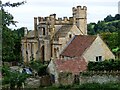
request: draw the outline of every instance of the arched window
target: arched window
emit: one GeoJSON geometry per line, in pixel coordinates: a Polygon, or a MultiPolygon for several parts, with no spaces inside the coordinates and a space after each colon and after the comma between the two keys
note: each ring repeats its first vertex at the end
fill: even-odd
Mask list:
{"type": "Polygon", "coordinates": [[[71,36],[73,35],[69,34],[69,38],[73,37],[71,36]]]}
{"type": "Polygon", "coordinates": [[[45,28],[43,28],[43,35],[45,35],[45,28]]]}

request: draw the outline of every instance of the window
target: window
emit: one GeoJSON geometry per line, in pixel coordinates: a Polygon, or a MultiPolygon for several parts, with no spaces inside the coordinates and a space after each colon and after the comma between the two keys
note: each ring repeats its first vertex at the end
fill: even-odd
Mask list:
{"type": "Polygon", "coordinates": [[[73,36],[70,34],[69,37],[70,38],[73,36]]]}
{"type": "Polygon", "coordinates": [[[43,28],[43,35],[45,35],[45,28],[43,28]]]}
{"type": "Polygon", "coordinates": [[[102,56],[96,56],[96,61],[99,62],[97,61],[102,61],[102,56]]]}

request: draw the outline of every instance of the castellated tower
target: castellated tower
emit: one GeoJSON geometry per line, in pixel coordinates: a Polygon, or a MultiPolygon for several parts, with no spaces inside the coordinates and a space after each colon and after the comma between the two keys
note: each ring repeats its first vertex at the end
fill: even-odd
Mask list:
{"type": "Polygon", "coordinates": [[[37,17],[34,17],[34,35],[36,39],[37,36],[37,17]]]}
{"type": "Polygon", "coordinates": [[[83,35],[87,35],[87,15],[86,10],[87,12],[87,7],[86,6],[80,7],[82,6],[77,6],[76,8],[74,7],[72,8],[73,14],[73,24],[76,24],[78,28],[82,31],[83,35]]]}

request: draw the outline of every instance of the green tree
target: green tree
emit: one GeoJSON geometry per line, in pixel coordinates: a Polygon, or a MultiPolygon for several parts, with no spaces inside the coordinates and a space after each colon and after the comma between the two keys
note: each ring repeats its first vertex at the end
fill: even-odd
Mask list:
{"type": "Polygon", "coordinates": [[[110,15],[109,15],[105,18],[104,19],[105,22],[113,21],[114,19],[115,18],[110,15]]]}
{"type": "Polygon", "coordinates": [[[17,26],[16,25],[16,21],[14,21],[14,17],[8,12],[4,10],[6,9],[3,8],[8,7],[17,7],[25,3],[24,1],[22,2],[13,3],[11,4],[10,2],[6,2],[4,5],[2,2],[3,1],[0,1],[0,5],[1,11],[0,9],[1,14],[0,15],[3,15],[1,16],[2,18],[2,37],[3,35],[2,40],[2,48],[3,46],[2,53],[2,60],[5,61],[11,61],[16,60],[18,56],[17,57],[15,53],[18,53],[14,51],[19,48],[17,48],[15,47],[16,43],[16,39],[18,38],[16,33],[13,32],[15,31],[13,31],[9,28],[8,27],[8,26],[13,25],[17,26]]]}
{"type": "Polygon", "coordinates": [[[23,85],[21,84],[26,82],[24,81],[30,76],[24,73],[21,73],[17,71],[11,71],[9,67],[7,66],[3,66],[2,69],[2,76],[3,74],[2,83],[4,85],[9,84],[10,85],[10,89],[13,90],[15,87],[16,85],[18,89],[19,88],[23,85]]]}
{"type": "Polygon", "coordinates": [[[88,34],[91,35],[95,35],[96,33],[94,30],[95,23],[91,23],[87,25],[88,34]]]}

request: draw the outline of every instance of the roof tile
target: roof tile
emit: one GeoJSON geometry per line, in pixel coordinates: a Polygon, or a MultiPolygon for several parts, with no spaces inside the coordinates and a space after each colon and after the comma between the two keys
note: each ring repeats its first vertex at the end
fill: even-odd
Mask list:
{"type": "Polygon", "coordinates": [[[75,36],[75,37],[71,42],[64,50],[61,54],[61,56],[74,57],[80,57],[84,52],[93,42],[96,38],[97,36],[83,35],[79,35],[75,36]]]}
{"type": "Polygon", "coordinates": [[[83,58],[79,57],[81,58],[69,59],[71,60],[58,59],[54,61],[55,64],[58,72],[69,72],[75,74],[79,74],[81,72],[85,71],[87,68],[87,63],[84,58],[83,58]]]}

